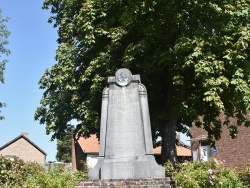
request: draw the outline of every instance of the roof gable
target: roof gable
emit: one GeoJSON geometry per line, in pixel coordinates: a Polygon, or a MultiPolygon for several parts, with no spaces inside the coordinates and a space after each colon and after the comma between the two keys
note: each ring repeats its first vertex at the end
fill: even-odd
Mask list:
{"type": "Polygon", "coordinates": [[[47,156],[47,153],[45,152],[40,148],[26,136],[24,135],[26,134],[22,134],[20,135],[7,143],[0,147],[0,151],[12,144],[22,138],[24,139],[34,147],[46,156],[47,156]]]}

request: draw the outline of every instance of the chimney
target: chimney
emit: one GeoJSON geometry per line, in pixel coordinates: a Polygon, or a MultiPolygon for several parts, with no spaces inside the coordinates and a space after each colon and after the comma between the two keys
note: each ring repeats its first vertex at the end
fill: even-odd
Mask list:
{"type": "Polygon", "coordinates": [[[178,140],[179,143],[180,141],[180,133],[177,133],[176,136],[177,141],[178,140]]]}
{"type": "Polygon", "coordinates": [[[26,137],[27,139],[29,135],[27,132],[23,132],[22,135],[26,137]]]}

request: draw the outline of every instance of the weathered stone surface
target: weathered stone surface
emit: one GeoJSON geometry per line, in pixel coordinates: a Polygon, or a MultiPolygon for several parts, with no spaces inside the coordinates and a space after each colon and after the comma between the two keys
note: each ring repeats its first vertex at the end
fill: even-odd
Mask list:
{"type": "Polygon", "coordinates": [[[108,87],[104,89],[103,93],[102,104],[101,127],[100,138],[100,146],[99,159],[97,165],[92,169],[90,169],[89,175],[90,179],[134,179],[158,177],[165,177],[165,169],[157,164],[153,156],[153,150],[151,128],[149,114],[147,94],[145,86],[140,83],[140,75],[132,75],[128,69],[119,69],[116,73],[115,77],[108,77],[108,87]]]}

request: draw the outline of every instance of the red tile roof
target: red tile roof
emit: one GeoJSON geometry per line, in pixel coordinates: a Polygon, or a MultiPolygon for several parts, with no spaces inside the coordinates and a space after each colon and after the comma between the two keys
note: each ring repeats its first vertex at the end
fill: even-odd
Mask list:
{"type": "Polygon", "coordinates": [[[97,137],[95,136],[97,135],[92,135],[88,138],[80,137],[78,141],[78,142],[82,149],[85,153],[98,153],[99,151],[99,142],[97,137]]]}
{"type": "MultiPolygon", "coordinates": [[[[177,154],[177,156],[191,156],[191,149],[187,148],[183,146],[176,146],[177,154]]],[[[160,155],[161,153],[161,146],[157,146],[159,147],[154,148],[154,154],[156,154],[160,155]]]]}
{"type": "MultiPolygon", "coordinates": [[[[88,138],[80,137],[78,141],[78,142],[82,149],[85,153],[98,153],[99,151],[99,142],[97,137],[95,136],[97,135],[92,135],[88,138]]],[[[191,149],[187,148],[189,147],[180,146],[176,146],[177,152],[177,156],[191,156],[191,149]]],[[[154,154],[160,154],[161,152],[161,146],[154,148],[154,154]]]]}

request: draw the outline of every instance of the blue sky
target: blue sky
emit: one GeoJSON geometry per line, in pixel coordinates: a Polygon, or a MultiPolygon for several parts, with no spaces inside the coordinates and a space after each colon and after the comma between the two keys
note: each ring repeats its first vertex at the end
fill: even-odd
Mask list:
{"type": "Polygon", "coordinates": [[[51,160],[54,161],[56,153],[56,141],[52,142],[50,140],[50,136],[45,134],[45,126],[40,124],[36,121],[34,121],[34,113],[39,104],[43,92],[39,88],[38,82],[45,70],[56,63],[54,59],[57,46],[57,31],[51,24],[47,23],[50,13],[48,10],[42,10],[42,6],[43,0],[0,0],[0,7],[4,16],[10,17],[7,27],[11,33],[8,47],[12,53],[7,59],[9,60],[4,75],[5,79],[5,83],[0,85],[0,101],[5,102],[7,106],[1,109],[1,114],[5,116],[5,120],[0,121],[0,146],[1,146],[18,136],[23,132],[29,133],[29,138],[42,149],[47,153],[47,161],[51,160]]]}
{"type": "MultiPolygon", "coordinates": [[[[47,23],[50,13],[48,10],[41,10],[43,0],[0,0],[0,7],[4,16],[10,17],[10,21],[6,24],[11,34],[9,38],[10,43],[8,47],[12,53],[8,58],[9,62],[6,67],[5,75],[5,83],[0,85],[0,101],[7,104],[6,108],[1,109],[2,113],[1,114],[5,116],[5,120],[0,121],[0,146],[1,146],[18,136],[23,132],[29,133],[29,138],[42,149],[47,153],[47,161],[55,161],[56,149],[56,141],[50,142],[50,136],[45,134],[45,126],[40,124],[36,121],[34,121],[34,113],[39,104],[42,94],[42,90],[39,89],[38,82],[45,70],[56,63],[54,59],[57,46],[57,31],[51,24],[47,23]]],[[[188,139],[182,135],[181,138],[184,141],[188,139]]]]}

